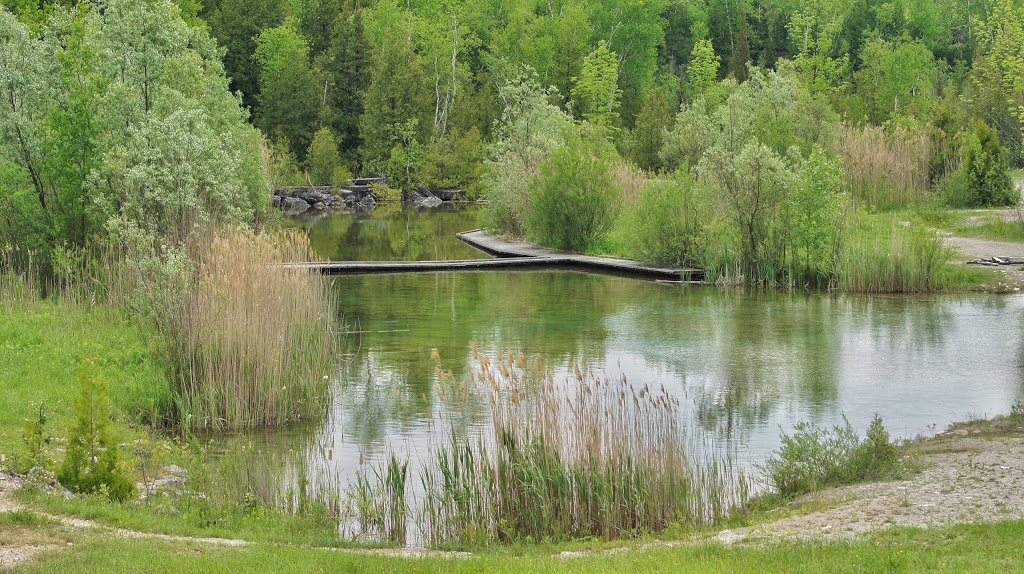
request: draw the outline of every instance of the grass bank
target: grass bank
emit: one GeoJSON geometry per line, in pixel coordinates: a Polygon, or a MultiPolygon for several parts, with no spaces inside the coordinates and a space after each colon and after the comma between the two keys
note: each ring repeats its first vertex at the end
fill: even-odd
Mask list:
{"type": "MultiPolygon", "coordinates": [[[[868,572],[1024,572],[1019,540],[1024,536],[1024,522],[1001,523],[920,530],[899,528],[873,534],[855,542],[823,544],[810,542],[761,546],[726,547],[716,543],[699,543],[676,547],[654,547],[618,552],[598,552],[567,558],[550,549],[501,549],[467,557],[425,556],[415,558],[259,544],[243,548],[222,548],[199,544],[153,540],[119,539],[101,535],[78,535],[71,546],[42,555],[36,563],[16,569],[22,573],[62,572],[66,573],[149,572],[201,573],[212,572],[324,572],[481,573],[485,572],[578,573],[592,574],[630,572],[760,573],[769,571],[818,573],[824,571],[839,573],[868,572]]],[[[0,537],[5,529],[16,527],[0,524],[0,537]]],[[[61,531],[53,531],[53,538],[60,541],[61,531]]]]}
{"type": "Polygon", "coordinates": [[[158,341],[151,333],[132,324],[115,313],[101,307],[92,307],[37,301],[0,308],[0,411],[0,452],[10,455],[10,450],[20,439],[25,419],[29,418],[34,404],[45,403],[53,427],[64,427],[69,422],[72,410],[70,403],[76,387],[80,366],[85,359],[95,359],[97,375],[110,383],[110,391],[124,431],[129,421],[142,421],[170,399],[170,386],[159,357],[158,341]]]}

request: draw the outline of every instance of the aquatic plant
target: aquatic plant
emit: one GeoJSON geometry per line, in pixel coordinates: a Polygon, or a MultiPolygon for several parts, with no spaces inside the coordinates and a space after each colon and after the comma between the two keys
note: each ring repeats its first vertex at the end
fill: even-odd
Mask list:
{"type": "Polygon", "coordinates": [[[933,231],[887,218],[875,219],[864,218],[849,229],[843,240],[839,259],[838,280],[840,289],[851,292],[874,293],[907,293],[936,291],[943,288],[943,270],[950,257],[950,251],[933,231]]]}
{"type": "Polygon", "coordinates": [[[312,256],[305,238],[292,232],[269,236],[230,228],[206,238],[194,248],[195,274],[178,305],[171,299],[172,316],[164,330],[170,339],[172,368],[178,397],[178,419],[186,426],[194,428],[233,428],[278,425],[319,415],[329,397],[329,379],[334,357],[336,312],[326,280],[304,268],[287,268],[283,263],[310,260],[312,256]]]}
{"type": "MultiPolygon", "coordinates": [[[[474,350],[475,362],[464,381],[438,368],[438,395],[448,404],[475,400],[489,406],[490,420],[468,437],[450,421],[447,443],[433,448],[420,469],[421,501],[411,513],[425,542],[433,545],[573,539],[591,537],[613,539],[660,531],[673,525],[698,526],[716,523],[746,502],[746,478],[729,457],[719,457],[713,452],[694,458],[681,429],[678,401],[663,389],[636,388],[624,377],[612,379],[600,376],[585,365],[575,365],[571,379],[560,381],[538,361],[528,361],[524,355],[504,354],[493,361],[474,350]]],[[[394,487],[380,488],[375,512],[381,516],[400,516],[404,498],[394,497],[394,487]]],[[[389,483],[396,462],[392,455],[387,472],[377,472],[379,482],[389,483]]]]}

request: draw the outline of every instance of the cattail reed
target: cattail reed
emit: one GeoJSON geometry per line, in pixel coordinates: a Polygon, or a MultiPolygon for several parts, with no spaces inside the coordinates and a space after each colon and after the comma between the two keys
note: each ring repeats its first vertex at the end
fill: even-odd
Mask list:
{"type": "Polygon", "coordinates": [[[178,387],[180,419],[187,426],[195,428],[234,428],[278,425],[314,416],[322,412],[328,397],[335,338],[335,308],[326,280],[305,270],[284,267],[282,263],[308,260],[311,254],[304,236],[288,233],[272,237],[231,229],[207,239],[195,251],[195,282],[188,287],[175,328],[170,330],[178,387]]]}
{"type": "Polygon", "coordinates": [[[837,153],[842,158],[847,177],[848,190],[855,203],[884,209],[919,204],[929,190],[930,162],[933,142],[924,129],[910,129],[900,126],[890,129],[882,127],[866,126],[862,128],[842,126],[837,141],[837,153]]]}
{"type": "MultiPolygon", "coordinates": [[[[438,369],[440,399],[445,402],[474,401],[489,405],[490,417],[476,435],[467,437],[451,420],[446,444],[436,446],[422,463],[418,507],[410,512],[425,542],[432,545],[498,543],[546,539],[561,540],[590,537],[613,538],[632,537],[677,525],[697,527],[717,522],[746,501],[746,478],[730,458],[708,450],[700,457],[691,457],[682,428],[678,400],[662,389],[633,387],[624,377],[611,379],[599,376],[584,364],[575,366],[568,380],[558,380],[537,361],[529,361],[521,354],[500,355],[493,361],[473,349],[474,361],[464,381],[438,369]]],[[[378,494],[375,515],[388,516],[386,496],[378,494]]],[[[385,482],[383,472],[377,471],[378,481],[385,482]]],[[[378,487],[380,494],[394,489],[378,487]]],[[[392,457],[387,474],[396,463],[392,457]]]]}

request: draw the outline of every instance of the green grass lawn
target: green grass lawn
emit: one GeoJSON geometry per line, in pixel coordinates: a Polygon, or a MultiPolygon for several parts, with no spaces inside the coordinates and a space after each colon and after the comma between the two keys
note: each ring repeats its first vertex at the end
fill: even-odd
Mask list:
{"type": "Polygon", "coordinates": [[[679,572],[724,573],[796,572],[841,574],[851,572],[1024,572],[1024,522],[1007,522],[998,524],[917,530],[901,528],[875,534],[854,542],[773,544],[760,546],[727,547],[714,543],[697,543],[691,547],[636,549],[611,554],[603,553],[565,559],[549,549],[498,549],[465,557],[431,557],[405,558],[286,546],[256,545],[245,548],[226,548],[192,543],[118,539],[96,534],[83,535],[69,548],[47,554],[32,564],[17,569],[22,572],[102,573],[111,572],[172,572],[176,573],[243,572],[308,573],[312,572],[419,573],[600,573],[679,572]]]}
{"type": "Polygon", "coordinates": [[[50,431],[61,434],[69,423],[80,370],[84,360],[95,359],[98,375],[109,383],[110,393],[123,422],[128,414],[138,417],[169,397],[169,386],[165,372],[159,361],[154,339],[146,337],[143,331],[106,309],[92,309],[75,305],[40,302],[0,306],[0,397],[0,451],[9,454],[19,446],[24,421],[30,414],[33,403],[45,402],[50,418],[50,431]]]}

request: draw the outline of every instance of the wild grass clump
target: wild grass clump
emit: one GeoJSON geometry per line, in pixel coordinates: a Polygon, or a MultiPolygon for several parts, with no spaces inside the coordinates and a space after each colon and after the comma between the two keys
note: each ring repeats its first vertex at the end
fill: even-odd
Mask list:
{"type": "Polygon", "coordinates": [[[946,286],[944,269],[951,256],[951,251],[934,231],[890,218],[865,219],[848,230],[841,247],[838,276],[839,288],[849,292],[876,293],[912,293],[938,291],[946,286]]]}
{"type": "MultiPolygon", "coordinates": [[[[409,510],[425,542],[431,545],[505,543],[597,537],[605,539],[632,537],[662,530],[674,525],[697,526],[715,523],[746,502],[745,476],[727,459],[709,455],[698,460],[690,456],[680,425],[678,401],[664,390],[634,387],[624,378],[602,378],[584,365],[575,367],[573,378],[559,382],[538,360],[529,364],[523,354],[500,356],[495,362],[474,352],[477,362],[463,381],[438,369],[440,398],[449,403],[468,401],[488,405],[491,417],[471,438],[459,432],[453,421],[447,443],[434,448],[423,464],[420,476],[423,497],[416,509],[409,510]]],[[[394,515],[394,505],[405,501],[388,494],[396,500],[376,509],[378,516],[394,515]]],[[[387,472],[377,472],[378,480],[392,476],[393,459],[387,472]]]]}
{"type": "Polygon", "coordinates": [[[285,267],[284,263],[310,260],[311,254],[305,237],[291,233],[268,236],[230,228],[204,238],[194,250],[195,277],[187,287],[180,304],[172,298],[166,302],[173,314],[165,327],[170,343],[173,378],[178,386],[180,420],[186,427],[223,429],[278,425],[320,415],[327,401],[335,338],[335,306],[325,280],[306,269],[285,267]]]}
{"type": "Polygon", "coordinates": [[[781,433],[782,445],[762,466],[768,485],[774,492],[786,497],[793,497],[827,487],[836,486],[881,478],[898,470],[899,456],[897,447],[884,427],[882,420],[877,416],[872,420],[864,439],[860,439],[844,415],[842,425],[835,425],[830,429],[820,428],[805,422],[798,423],[792,435],[781,433]]]}
{"type": "Polygon", "coordinates": [[[930,165],[933,143],[925,129],[900,126],[893,128],[870,126],[859,128],[844,125],[839,128],[836,151],[842,159],[846,174],[846,189],[857,205],[870,205],[880,209],[889,209],[917,204],[924,200],[929,189],[930,165]]]}
{"type": "Polygon", "coordinates": [[[26,252],[12,245],[5,245],[0,250],[0,304],[9,310],[16,304],[27,304],[37,302],[40,298],[40,288],[42,273],[37,261],[31,252],[26,252]]]}

